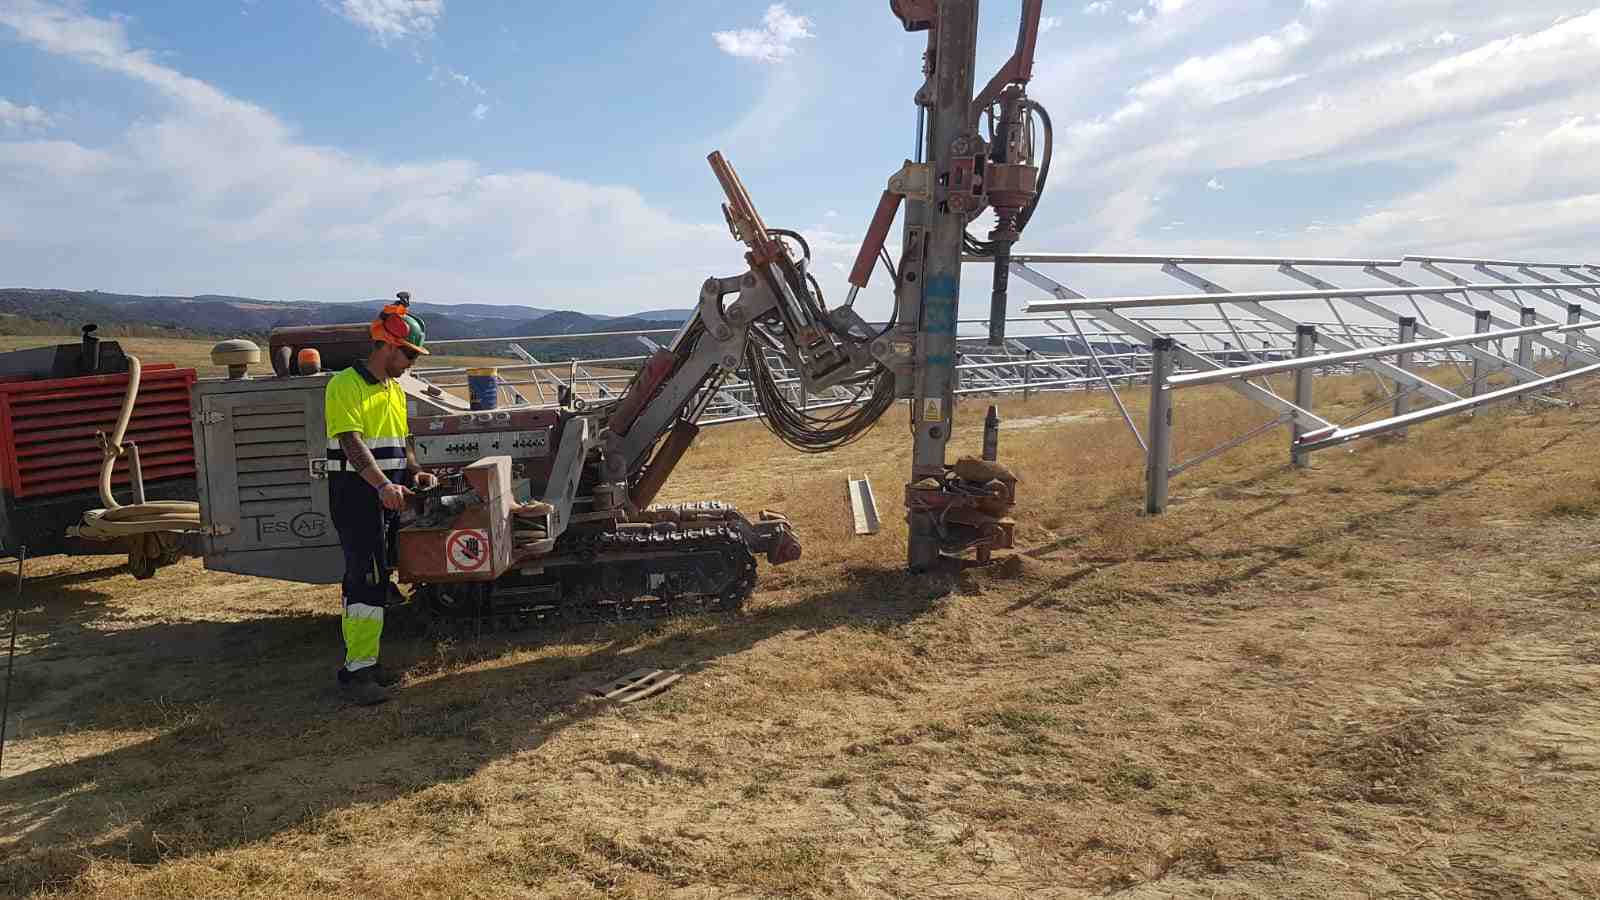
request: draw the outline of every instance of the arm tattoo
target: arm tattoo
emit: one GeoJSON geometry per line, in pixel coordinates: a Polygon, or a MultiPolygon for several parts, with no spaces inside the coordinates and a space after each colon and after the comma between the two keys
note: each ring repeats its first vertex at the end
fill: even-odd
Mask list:
{"type": "Polygon", "coordinates": [[[387,480],[378,467],[374,456],[361,438],[360,432],[342,432],[338,437],[339,442],[349,466],[371,485],[372,481],[367,475],[369,470],[377,472],[381,480],[387,480]]]}
{"type": "Polygon", "coordinates": [[[413,436],[408,436],[406,440],[405,457],[408,471],[414,476],[421,472],[422,469],[416,458],[415,449],[415,441],[413,436]]]}

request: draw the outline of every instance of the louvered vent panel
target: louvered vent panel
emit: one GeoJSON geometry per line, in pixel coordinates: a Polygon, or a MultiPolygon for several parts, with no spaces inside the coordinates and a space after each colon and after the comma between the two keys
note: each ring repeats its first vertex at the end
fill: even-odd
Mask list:
{"type": "MultiPolygon", "coordinates": [[[[96,489],[103,455],[95,434],[113,431],[127,387],[126,374],[0,384],[0,397],[4,400],[7,451],[5,482],[15,497],[41,496],[96,489]]],[[[196,379],[195,370],[157,364],[146,366],[125,440],[138,443],[145,482],[194,477],[195,463],[189,406],[189,388],[196,379]]],[[[126,462],[121,462],[114,471],[113,484],[125,485],[130,481],[126,462]]]]}
{"type": "Polygon", "coordinates": [[[309,474],[304,403],[236,407],[231,418],[231,429],[236,461],[241,517],[282,511],[286,502],[303,501],[309,509],[312,497],[312,484],[309,474]]]}

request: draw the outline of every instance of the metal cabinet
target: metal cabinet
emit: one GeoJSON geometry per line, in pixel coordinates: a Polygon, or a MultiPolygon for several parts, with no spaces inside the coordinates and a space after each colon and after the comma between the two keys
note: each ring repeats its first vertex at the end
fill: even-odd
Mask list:
{"type": "Polygon", "coordinates": [[[338,583],[343,573],[343,558],[329,513],[323,408],[327,376],[208,380],[195,384],[191,397],[203,529],[204,563],[208,569],[314,584],[338,583]]]}

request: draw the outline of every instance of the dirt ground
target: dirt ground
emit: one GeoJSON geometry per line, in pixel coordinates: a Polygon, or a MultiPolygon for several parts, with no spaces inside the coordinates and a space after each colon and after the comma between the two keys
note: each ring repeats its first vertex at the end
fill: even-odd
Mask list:
{"type": "MultiPolygon", "coordinates": [[[[1518,405],[1414,428],[1409,439],[1325,451],[1304,471],[1290,469],[1282,430],[1176,477],[1170,514],[1142,517],[1139,449],[1104,396],[1008,400],[1002,454],[1020,474],[1019,554],[988,568],[906,576],[898,495],[909,466],[904,411],[893,410],[865,440],[831,456],[803,457],[779,446],[755,423],[708,430],[663,499],[715,498],[791,512],[807,548],[804,562],[762,570],[760,591],[739,615],[455,642],[389,641],[383,657],[407,672],[394,701],[371,710],[343,707],[333,688],[340,653],[337,591],[205,572],[192,560],[137,583],[110,558],[44,560],[30,566],[0,793],[0,894],[63,897],[1063,898],[1116,894],[1132,898],[1575,898],[1600,895],[1600,562],[1592,550],[1600,515],[1596,406],[1518,405]],[[644,666],[685,673],[665,694],[626,708],[583,699],[589,687],[644,666]],[[886,525],[876,537],[852,536],[844,480],[870,474],[886,525]]],[[[1180,460],[1260,423],[1264,413],[1226,393],[1193,393],[1177,399],[1180,460]]],[[[1380,398],[1372,381],[1350,378],[1320,388],[1317,408],[1342,418],[1380,398]]],[[[959,451],[977,446],[981,404],[960,409],[959,451]]]]}

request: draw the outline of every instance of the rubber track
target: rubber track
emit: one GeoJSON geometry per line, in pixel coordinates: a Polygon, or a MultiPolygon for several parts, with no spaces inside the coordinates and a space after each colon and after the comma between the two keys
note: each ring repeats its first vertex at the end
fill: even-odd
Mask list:
{"type": "MultiPolygon", "coordinates": [[[[733,574],[717,593],[682,594],[649,599],[604,597],[597,584],[592,590],[575,590],[587,599],[565,596],[554,611],[503,610],[484,615],[440,616],[419,603],[410,603],[390,616],[391,621],[401,620],[403,632],[424,636],[474,637],[539,628],[556,628],[580,624],[640,621],[738,610],[753,591],[757,580],[757,562],[737,530],[724,525],[708,523],[675,528],[632,532],[599,532],[558,544],[557,553],[573,561],[558,568],[576,568],[598,575],[607,566],[643,566],[648,571],[651,560],[637,555],[659,553],[662,563],[680,563],[686,554],[718,553],[728,560],[733,574]]],[[[662,566],[663,571],[674,571],[674,566],[662,566]]]]}

